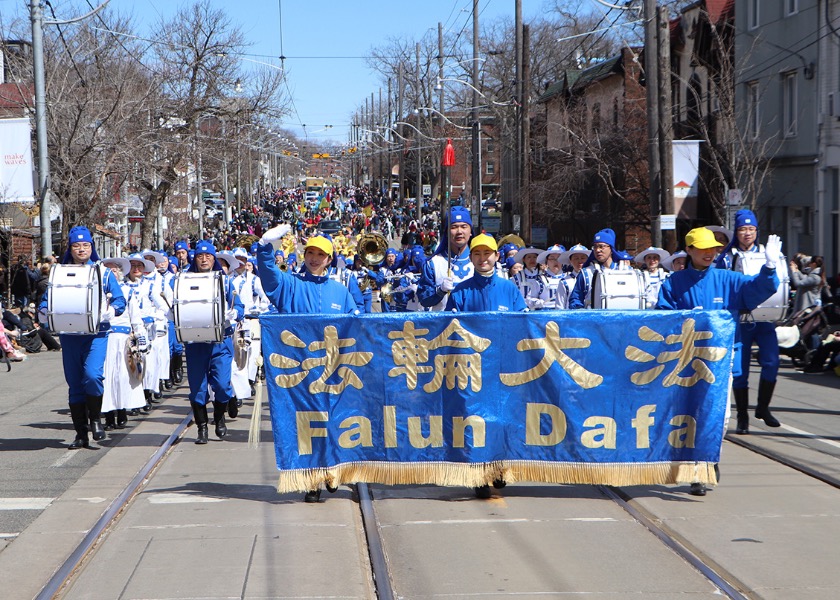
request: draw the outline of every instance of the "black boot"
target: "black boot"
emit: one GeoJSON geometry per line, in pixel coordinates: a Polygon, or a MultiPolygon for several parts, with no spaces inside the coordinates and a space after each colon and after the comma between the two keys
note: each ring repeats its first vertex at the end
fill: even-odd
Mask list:
{"type": "Polygon", "coordinates": [[[780,423],[770,412],[769,407],[776,383],[760,379],[758,392],[756,412],[755,413],[756,418],[763,420],[768,427],[780,427],[780,423]]]}
{"type": "Polygon", "coordinates": [[[214,416],[215,432],[216,436],[223,440],[227,434],[227,429],[225,421],[226,404],[230,404],[217,401],[213,401],[214,411],[214,416]]]}
{"type": "Polygon", "coordinates": [[[146,403],[142,410],[147,413],[152,410],[152,391],[147,389],[143,390],[146,403]]]}
{"type": "Polygon", "coordinates": [[[484,486],[475,487],[474,491],[476,498],[483,499],[487,499],[491,498],[491,489],[489,485],[482,485],[484,486]]]}
{"type": "Polygon", "coordinates": [[[74,441],[69,445],[68,449],[89,448],[88,426],[87,407],[85,403],[69,404],[71,416],[76,434],[74,441]]]}
{"type": "Polygon", "coordinates": [[[321,494],[320,488],[316,490],[311,490],[307,492],[304,497],[304,501],[307,503],[318,503],[320,499],[320,492],[321,494]]]}
{"type": "Polygon", "coordinates": [[[151,402],[156,404],[161,402],[162,396],[162,392],[158,391],[154,391],[156,392],[151,392],[151,396],[150,401],[151,402]]]}
{"type": "Polygon", "coordinates": [[[172,388],[172,384],[171,379],[163,379],[165,380],[160,380],[162,381],[162,385],[165,390],[171,390],[172,388]]]}
{"type": "Polygon", "coordinates": [[[742,389],[734,389],[732,390],[735,401],[737,414],[737,423],[735,433],[740,435],[749,434],[749,429],[748,388],[744,388],[742,389]]]}
{"type": "Polygon", "coordinates": [[[239,409],[238,411],[239,405],[235,398],[230,400],[227,404],[227,410],[229,418],[236,418],[238,415],[239,409]]]}
{"type": "Polygon", "coordinates": [[[173,364],[173,381],[178,384],[182,383],[183,377],[183,354],[174,354],[171,360],[173,364]]]}
{"type": "Polygon", "coordinates": [[[105,420],[104,431],[110,431],[116,428],[116,411],[109,411],[104,414],[105,420]]]}
{"type": "Polygon", "coordinates": [[[128,418],[126,409],[118,409],[116,412],[116,423],[115,427],[118,429],[124,429],[128,421],[128,418]]]}
{"type": "Polygon", "coordinates": [[[197,439],[195,443],[202,445],[208,443],[208,417],[206,405],[202,405],[194,402],[191,402],[194,418],[197,428],[197,439]]]}
{"type": "Polygon", "coordinates": [[[105,439],[106,435],[101,422],[101,416],[102,396],[87,396],[86,401],[91,434],[94,441],[100,441],[105,439]]]}

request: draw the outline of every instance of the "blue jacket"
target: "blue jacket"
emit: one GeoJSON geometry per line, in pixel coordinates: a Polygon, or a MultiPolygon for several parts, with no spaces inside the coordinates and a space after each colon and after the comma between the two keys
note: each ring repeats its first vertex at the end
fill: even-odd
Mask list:
{"type": "Polygon", "coordinates": [[[445,294],[440,293],[438,289],[441,279],[446,276],[451,264],[451,277],[457,283],[471,277],[473,272],[473,266],[469,259],[470,251],[468,246],[463,249],[460,255],[452,255],[448,264],[446,255],[436,254],[422,266],[421,276],[418,285],[417,295],[422,305],[427,308],[435,307],[444,300],[445,294]]]}
{"type": "Polygon", "coordinates": [[[271,244],[259,246],[257,253],[257,259],[264,291],[267,297],[280,313],[324,314],[329,313],[355,313],[357,309],[356,305],[346,287],[326,276],[313,276],[303,266],[299,274],[293,275],[280,271],[274,261],[274,250],[271,244]]]}
{"type": "Polygon", "coordinates": [[[460,312],[505,311],[525,311],[526,307],[524,300],[518,288],[510,281],[499,277],[494,273],[489,278],[476,274],[456,285],[448,299],[445,310],[449,311],[454,309],[460,312]]]}
{"type": "Polygon", "coordinates": [[[759,274],[751,276],[711,266],[704,271],[699,271],[689,264],[686,269],[672,273],[661,285],[657,305],[657,309],[681,310],[686,309],[729,310],[737,323],[741,311],[749,311],[774,294],[779,284],[776,271],[763,265],[759,274]]]}

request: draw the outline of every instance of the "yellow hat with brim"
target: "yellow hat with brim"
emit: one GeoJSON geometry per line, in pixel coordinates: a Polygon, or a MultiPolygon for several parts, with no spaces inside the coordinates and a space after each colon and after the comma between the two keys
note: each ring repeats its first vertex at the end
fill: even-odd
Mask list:
{"type": "Polygon", "coordinates": [[[334,251],[332,242],[325,237],[318,235],[309,238],[306,243],[304,251],[311,247],[319,249],[332,257],[334,251]]]}
{"type": "Polygon", "coordinates": [[[470,251],[478,247],[486,247],[495,252],[499,251],[497,243],[494,238],[485,234],[481,234],[474,237],[473,238],[470,243],[470,251]]]}
{"type": "Polygon", "coordinates": [[[722,247],[723,245],[715,239],[714,233],[710,230],[704,227],[701,227],[690,230],[686,236],[686,246],[701,249],[708,249],[716,247],[722,247]]]}

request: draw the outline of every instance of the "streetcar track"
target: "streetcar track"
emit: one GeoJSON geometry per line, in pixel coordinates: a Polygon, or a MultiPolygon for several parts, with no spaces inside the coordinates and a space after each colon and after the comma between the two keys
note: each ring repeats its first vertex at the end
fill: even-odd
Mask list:
{"type": "MultiPolygon", "coordinates": [[[[35,600],[47,600],[61,593],[79,573],[87,561],[103,542],[105,536],[145,486],[192,422],[192,414],[184,417],[173,432],[110,505],[82,541],[39,593],[35,600]]],[[[595,486],[608,498],[614,502],[662,543],[703,576],[725,596],[734,600],[745,600],[749,598],[746,586],[730,572],[660,521],[658,517],[636,503],[633,497],[620,488],[605,486],[595,486]]],[[[354,485],[357,493],[374,589],[378,600],[392,600],[397,599],[381,533],[382,527],[376,514],[375,501],[370,488],[365,482],[354,485]]],[[[746,449],[836,488],[840,488],[840,481],[797,461],[751,443],[742,436],[727,434],[725,439],[746,449]]],[[[425,520],[415,524],[425,524],[425,520]]]]}

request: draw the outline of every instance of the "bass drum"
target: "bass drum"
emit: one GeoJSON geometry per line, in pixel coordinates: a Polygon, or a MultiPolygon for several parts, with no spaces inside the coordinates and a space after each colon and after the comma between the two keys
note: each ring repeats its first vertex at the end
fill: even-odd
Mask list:
{"type": "Polygon", "coordinates": [[[47,290],[47,310],[48,324],[52,333],[67,334],[97,334],[99,330],[101,311],[105,306],[102,287],[102,273],[97,265],[54,264],[50,271],[47,290]]]}
{"type": "Polygon", "coordinates": [[[224,338],[226,305],[223,274],[220,270],[207,273],[196,273],[182,272],[177,275],[174,284],[174,301],[173,308],[176,337],[179,343],[208,342],[221,342],[224,338]]]}
{"type": "MultiPolygon", "coordinates": [[[[787,258],[781,256],[777,264],[777,273],[780,283],[773,295],[751,311],[752,320],[756,322],[777,322],[784,321],[788,311],[790,292],[790,281],[787,258]]],[[[751,276],[757,275],[766,261],[765,252],[750,252],[737,255],[734,263],[733,270],[751,276]]]]}
{"type": "Polygon", "coordinates": [[[597,309],[622,310],[642,310],[646,307],[644,288],[644,282],[642,274],[635,270],[604,270],[593,273],[590,307],[597,309]]]}

